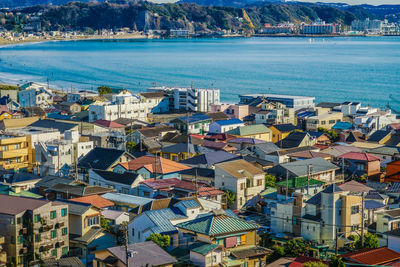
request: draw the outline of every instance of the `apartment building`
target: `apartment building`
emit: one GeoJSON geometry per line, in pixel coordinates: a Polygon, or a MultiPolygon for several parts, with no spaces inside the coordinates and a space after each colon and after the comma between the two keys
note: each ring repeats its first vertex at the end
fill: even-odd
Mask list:
{"type": "Polygon", "coordinates": [[[224,190],[228,190],[235,193],[236,197],[235,202],[231,205],[233,209],[240,209],[250,200],[263,190],[266,188],[264,187],[265,181],[265,175],[264,171],[260,168],[256,167],[250,163],[244,160],[240,159],[221,163],[215,165],[215,187],[224,190]]]}
{"type": "Polygon", "coordinates": [[[271,102],[278,102],[283,104],[288,108],[293,108],[295,111],[304,108],[313,108],[315,105],[314,101],[316,97],[298,96],[285,95],[273,94],[244,94],[246,95],[241,95],[239,96],[240,100],[239,104],[248,104],[257,98],[263,98],[271,102]]]}
{"type": "Polygon", "coordinates": [[[309,131],[318,131],[318,128],[323,128],[329,130],[338,122],[342,121],[343,119],[343,113],[339,112],[329,112],[331,111],[326,112],[326,111],[321,109],[317,109],[316,112],[315,116],[312,116],[307,119],[306,120],[306,130],[309,131]]]}
{"type": "Polygon", "coordinates": [[[19,102],[21,107],[33,107],[38,106],[36,107],[46,108],[51,106],[53,102],[53,95],[51,90],[44,85],[37,83],[31,82],[20,86],[19,90],[18,95],[19,102]]]}
{"type": "Polygon", "coordinates": [[[220,89],[203,88],[183,87],[172,87],[160,86],[158,87],[148,88],[148,92],[160,91],[164,91],[168,95],[169,101],[169,111],[184,111],[207,112],[211,112],[211,105],[220,105],[220,89]]]}
{"type": "Polygon", "coordinates": [[[7,262],[13,264],[13,266],[26,266],[32,261],[50,258],[59,258],[69,252],[68,221],[68,205],[57,202],[28,198],[4,195],[0,195],[0,203],[12,203],[12,205],[0,205],[0,235],[5,236],[5,242],[4,249],[7,254],[7,262]]]}
{"type": "Polygon", "coordinates": [[[8,170],[15,170],[26,169],[29,167],[28,150],[28,144],[26,136],[18,135],[14,135],[2,134],[0,137],[0,163],[2,168],[8,170]]]}
{"type": "Polygon", "coordinates": [[[110,101],[93,104],[89,106],[89,123],[101,119],[111,121],[115,120],[119,118],[135,119],[145,121],[147,121],[147,114],[151,112],[153,108],[160,103],[147,98],[134,95],[130,92],[126,90],[124,90],[118,94],[112,96],[112,100],[110,101]]]}

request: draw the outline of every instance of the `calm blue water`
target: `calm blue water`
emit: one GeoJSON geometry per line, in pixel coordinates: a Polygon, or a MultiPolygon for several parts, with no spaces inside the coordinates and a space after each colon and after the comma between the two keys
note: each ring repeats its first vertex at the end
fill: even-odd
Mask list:
{"type": "MultiPolygon", "coordinates": [[[[276,93],[315,96],[318,101],[336,101],[356,100],[368,104],[383,107],[388,103],[390,94],[400,101],[400,37],[360,37],[358,38],[316,38],[311,44],[308,38],[258,38],[150,40],[116,42],[104,41],[83,41],[51,42],[10,46],[0,48],[0,81],[18,83],[20,79],[44,82],[49,78],[50,85],[62,88],[95,88],[99,85],[122,86],[136,92],[144,90],[155,82],[159,85],[171,85],[189,86],[193,82],[194,86],[220,88],[222,100],[228,102],[238,102],[237,94],[250,93],[276,93]]],[[[396,103],[391,99],[391,105],[396,103]]]]}

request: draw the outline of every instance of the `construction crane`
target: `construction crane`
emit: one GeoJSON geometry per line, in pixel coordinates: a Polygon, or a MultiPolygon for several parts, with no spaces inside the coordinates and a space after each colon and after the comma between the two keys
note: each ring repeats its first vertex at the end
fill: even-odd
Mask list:
{"type": "Polygon", "coordinates": [[[250,18],[245,10],[246,9],[242,9],[243,14],[243,18],[247,21],[250,27],[250,28],[254,30],[255,28],[250,18]]]}

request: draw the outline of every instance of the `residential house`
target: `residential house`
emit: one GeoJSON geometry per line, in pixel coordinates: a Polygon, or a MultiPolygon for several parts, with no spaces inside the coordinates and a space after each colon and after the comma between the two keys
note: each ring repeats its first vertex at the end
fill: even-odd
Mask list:
{"type": "Polygon", "coordinates": [[[307,150],[307,151],[296,152],[294,153],[288,154],[290,161],[295,161],[307,159],[316,158],[322,158],[328,161],[331,161],[331,155],[327,154],[328,153],[316,152],[311,150],[307,150]]]}
{"type": "Polygon", "coordinates": [[[172,208],[168,208],[146,211],[135,217],[129,224],[129,239],[130,243],[144,242],[152,233],[156,234],[157,233],[170,236],[170,247],[177,247],[182,239],[178,235],[178,231],[175,225],[179,223],[195,219],[199,214],[204,213],[200,204],[195,199],[190,199],[188,200],[183,200],[175,204],[172,208]]]}
{"type": "Polygon", "coordinates": [[[390,130],[386,130],[385,129],[381,130],[378,130],[374,132],[370,135],[368,137],[368,142],[371,142],[380,144],[384,144],[388,142],[392,136],[392,132],[390,130]]]}
{"type": "Polygon", "coordinates": [[[381,160],[381,165],[382,167],[386,167],[388,163],[390,163],[398,159],[400,159],[400,147],[396,147],[382,146],[383,147],[379,147],[368,149],[367,148],[366,152],[372,155],[379,157],[381,160]]]}
{"type": "Polygon", "coordinates": [[[225,133],[231,130],[245,125],[241,120],[237,119],[231,119],[227,120],[217,121],[210,124],[209,128],[209,132],[212,133],[218,134],[221,133],[225,133]]]}
{"type": "Polygon", "coordinates": [[[163,158],[174,161],[180,161],[202,154],[216,150],[212,149],[203,146],[197,145],[195,145],[191,143],[177,143],[179,144],[169,145],[171,146],[162,147],[161,150],[160,154],[163,158]]]}
{"type": "Polygon", "coordinates": [[[300,132],[297,131],[290,133],[287,137],[275,143],[278,147],[283,148],[290,148],[299,147],[312,146],[316,144],[316,140],[310,136],[307,132],[300,132]]]}
{"type": "Polygon", "coordinates": [[[135,159],[132,155],[127,152],[123,150],[113,149],[109,148],[95,147],[87,154],[79,160],[78,165],[78,170],[80,174],[80,179],[85,180],[87,179],[88,170],[91,169],[103,170],[112,171],[116,165],[135,159]]]}
{"type": "Polygon", "coordinates": [[[85,267],[84,263],[77,257],[62,257],[64,258],[56,259],[52,258],[43,260],[43,264],[47,267],[68,267],[72,266],[77,267],[85,267]]]}
{"type": "Polygon", "coordinates": [[[180,177],[179,173],[184,170],[190,169],[190,167],[180,163],[167,159],[161,157],[157,157],[150,155],[148,156],[143,156],[127,162],[118,164],[114,169],[114,172],[123,173],[128,172],[132,173],[132,172],[142,176],[144,180],[145,179],[150,179],[155,178],[160,179],[171,178],[175,178],[180,177]]]}
{"type": "Polygon", "coordinates": [[[373,132],[384,128],[391,124],[394,124],[399,122],[396,115],[389,110],[381,111],[383,110],[376,110],[378,111],[367,114],[363,114],[358,116],[354,118],[354,122],[356,129],[360,130],[363,133],[368,134],[373,133],[373,132]]]}
{"type": "Polygon", "coordinates": [[[0,137],[0,162],[2,169],[7,170],[15,170],[15,171],[23,169],[28,169],[29,165],[28,152],[28,148],[27,137],[22,135],[14,135],[2,134],[0,137]]]}
{"type": "Polygon", "coordinates": [[[68,205],[69,221],[69,228],[70,250],[69,255],[78,257],[83,260],[88,264],[90,264],[94,258],[94,251],[101,250],[110,246],[116,245],[116,241],[114,236],[104,232],[103,228],[101,228],[101,210],[89,204],[69,201],[62,202],[68,205]]]}
{"type": "Polygon", "coordinates": [[[322,132],[307,131],[309,132],[307,132],[315,141],[316,139],[316,144],[321,145],[330,145],[331,143],[330,137],[326,133],[322,132]]]}
{"type": "Polygon", "coordinates": [[[240,100],[239,103],[242,104],[248,104],[257,99],[257,98],[261,98],[269,101],[270,102],[275,102],[284,104],[287,108],[293,108],[294,110],[298,110],[304,108],[312,108],[316,105],[314,103],[315,97],[301,96],[282,95],[274,94],[245,94],[239,96],[240,100]]]}
{"type": "Polygon", "coordinates": [[[86,196],[75,198],[70,199],[70,201],[78,202],[83,203],[89,204],[93,205],[93,206],[103,210],[110,208],[111,208],[115,205],[114,204],[113,202],[106,199],[99,195],[88,195],[90,196],[86,196]]]}
{"type": "Polygon", "coordinates": [[[115,191],[120,193],[127,194],[138,195],[138,187],[140,183],[145,180],[140,174],[136,173],[128,172],[121,173],[110,171],[106,171],[93,169],[89,169],[89,185],[95,185],[114,189],[115,191]]]}
{"type": "Polygon", "coordinates": [[[349,173],[351,175],[355,175],[359,177],[365,175],[370,178],[378,175],[379,176],[381,172],[381,159],[371,154],[365,153],[350,152],[339,156],[339,160],[340,159],[344,160],[345,168],[349,173]]]}
{"type": "Polygon", "coordinates": [[[271,168],[266,171],[270,174],[275,176],[279,179],[284,180],[288,174],[289,178],[309,176],[309,178],[315,179],[329,184],[335,182],[336,176],[336,170],[340,169],[335,165],[321,158],[314,158],[292,162],[280,164],[271,168]]]}
{"type": "Polygon", "coordinates": [[[120,211],[107,209],[101,211],[101,215],[104,219],[108,220],[108,224],[112,230],[118,230],[121,224],[124,223],[128,223],[130,219],[129,218],[129,213],[122,211],[120,211]]]}
{"type": "Polygon", "coordinates": [[[217,264],[221,264],[222,262],[223,255],[223,251],[221,246],[216,244],[210,244],[201,242],[197,242],[192,244],[188,247],[190,261],[197,266],[205,267],[209,267],[213,266],[217,264]]]}
{"type": "Polygon", "coordinates": [[[135,213],[136,214],[140,214],[144,206],[147,205],[153,201],[152,199],[132,195],[110,192],[112,193],[107,193],[101,196],[104,198],[108,200],[113,202],[114,204],[113,210],[118,210],[135,213]]]}
{"type": "Polygon", "coordinates": [[[170,255],[156,244],[151,241],[147,241],[139,243],[129,244],[128,249],[128,259],[129,263],[126,264],[127,255],[126,254],[126,250],[124,246],[112,247],[106,249],[101,251],[97,251],[95,255],[94,266],[126,267],[128,266],[133,267],[149,266],[168,267],[172,267],[178,261],[170,255]]]}
{"type": "Polygon", "coordinates": [[[300,128],[290,123],[286,123],[288,124],[275,124],[269,127],[269,128],[272,132],[272,142],[275,143],[285,138],[291,133],[296,130],[300,130],[300,128]]]}
{"type": "Polygon", "coordinates": [[[154,114],[161,113],[165,113],[169,112],[169,100],[166,93],[162,91],[156,91],[152,92],[142,92],[138,94],[140,97],[142,102],[146,103],[148,105],[153,108],[149,111],[154,114]]]}
{"type": "Polygon", "coordinates": [[[194,243],[188,248],[191,250],[190,257],[191,261],[202,266],[211,266],[210,263],[216,264],[224,266],[228,266],[233,264],[238,265],[246,264],[248,266],[262,266],[265,262],[267,256],[272,252],[268,249],[258,246],[257,236],[256,232],[258,225],[243,220],[236,217],[232,217],[225,214],[216,213],[218,214],[211,214],[207,216],[203,216],[190,221],[177,224],[184,246],[187,243],[194,243]],[[227,253],[222,253],[218,249],[209,259],[202,258],[211,253],[207,253],[200,258],[196,249],[202,246],[206,246],[207,244],[220,246],[221,250],[227,253]],[[194,248],[196,253],[198,254],[191,253],[194,248]],[[199,243],[201,245],[194,245],[199,243]]]}
{"type": "Polygon", "coordinates": [[[225,133],[229,134],[244,138],[252,138],[265,141],[267,142],[271,142],[272,140],[272,132],[269,128],[262,124],[258,124],[260,125],[250,125],[238,127],[234,129],[228,131],[225,133]]]}
{"type": "Polygon", "coordinates": [[[181,171],[180,174],[182,180],[186,180],[194,182],[197,180],[197,181],[207,183],[211,185],[213,185],[214,184],[215,172],[213,169],[207,168],[195,167],[193,168],[181,171]]]}
{"type": "Polygon", "coordinates": [[[0,130],[6,131],[11,130],[24,128],[36,121],[40,119],[37,117],[29,117],[17,118],[13,117],[15,118],[4,120],[0,120],[0,130]]]}
{"type": "Polygon", "coordinates": [[[215,164],[222,162],[227,161],[238,158],[238,156],[224,151],[214,151],[216,152],[211,152],[203,154],[186,159],[182,161],[180,161],[180,163],[194,167],[211,168],[213,168],[215,164]]]}
{"type": "Polygon", "coordinates": [[[385,182],[400,182],[400,160],[395,160],[386,164],[386,173],[385,182]]]}
{"type": "Polygon", "coordinates": [[[242,159],[219,163],[215,165],[215,187],[224,190],[228,190],[235,193],[236,197],[235,201],[230,205],[235,209],[240,209],[250,200],[266,188],[264,187],[265,181],[265,174],[263,170],[246,161],[242,159]]]}
{"type": "Polygon", "coordinates": [[[386,247],[381,247],[379,248],[365,248],[357,251],[351,252],[346,253],[341,255],[340,256],[346,265],[356,265],[354,264],[365,266],[395,266],[399,263],[400,259],[400,253],[397,252],[386,247]]]}
{"type": "Polygon", "coordinates": [[[7,263],[20,267],[25,266],[39,255],[41,259],[52,258],[59,258],[67,254],[69,250],[68,225],[69,216],[68,215],[68,205],[58,202],[53,202],[45,200],[4,195],[0,195],[0,203],[8,203],[8,205],[0,205],[0,235],[5,238],[3,248],[7,255],[7,263]]]}
{"type": "Polygon", "coordinates": [[[55,108],[60,111],[69,115],[74,114],[81,112],[81,106],[79,103],[75,102],[62,102],[60,103],[55,105],[55,108]]]}
{"type": "Polygon", "coordinates": [[[174,119],[170,121],[174,126],[177,129],[181,132],[187,134],[203,134],[208,132],[209,130],[209,126],[212,122],[212,118],[210,116],[201,114],[193,114],[195,115],[184,117],[179,117],[174,119]]]}
{"type": "Polygon", "coordinates": [[[27,107],[38,106],[44,108],[49,107],[52,105],[53,101],[53,94],[51,90],[44,85],[36,83],[31,82],[20,86],[18,93],[18,102],[20,103],[21,107],[27,107]]]}
{"type": "Polygon", "coordinates": [[[314,152],[318,152],[321,150],[317,147],[313,146],[305,146],[303,147],[299,147],[284,149],[279,149],[273,152],[271,152],[263,157],[264,158],[269,161],[273,162],[276,164],[286,163],[290,162],[290,155],[292,154],[299,153],[314,152]]]}
{"type": "Polygon", "coordinates": [[[321,110],[317,110],[316,115],[314,116],[309,117],[306,121],[306,127],[307,131],[318,131],[319,127],[327,130],[331,130],[334,125],[338,122],[342,121],[343,119],[343,113],[339,112],[318,112],[321,110]]]}
{"type": "Polygon", "coordinates": [[[314,179],[309,179],[306,177],[294,177],[286,180],[282,180],[282,181],[276,183],[277,188],[278,200],[283,198],[282,197],[282,196],[289,197],[293,196],[294,193],[300,193],[304,194],[306,193],[309,195],[314,195],[323,190],[324,188],[325,182],[314,179]]]}
{"type": "Polygon", "coordinates": [[[400,227],[400,209],[392,209],[390,210],[386,210],[382,212],[376,214],[377,217],[376,222],[376,231],[378,235],[380,243],[380,245],[384,246],[387,245],[387,239],[385,234],[381,234],[392,230],[399,229],[400,227]]]}
{"type": "Polygon", "coordinates": [[[94,195],[100,194],[104,194],[109,192],[113,192],[116,190],[109,188],[98,186],[93,186],[82,183],[74,184],[58,183],[45,190],[44,195],[47,198],[51,200],[60,199],[68,199],[94,195]]]}
{"type": "Polygon", "coordinates": [[[146,127],[133,131],[128,138],[131,141],[136,142],[134,143],[139,144],[142,142],[146,139],[155,139],[157,140],[162,139],[165,134],[172,132],[177,132],[177,131],[174,127],[165,125],[161,125],[161,126],[150,127],[146,127]]]}
{"type": "Polygon", "coordinates": [[[242,120],[247,116],[255,112],[258,108],[251,106],[247,105],[235,104],[219,104],[217,105],[211,105],[211,111],[214,112],[222,112],[227,115],[231,119],[237,119],[242,120]]]}
{"type": "Polygon", "coordinates": [[[114,131],[118,132],[125,133],[125,125],[120,124],[115,122],[116,121],[111,121],[103,119],[100,119],[93,122],[93,123],[98,126],[103,128],[107,131],[114,131]]]}
{"type": "Polygon", "coordinates": [[[387,245],[389,249],[390,249],[399,253],[400,253],[400,228],[386,232],[385,234],[387,235],[388,239],[387,245]]]}
{"type": "Polygon", "coordinates": [[[63,136],[66,131],[79,131],[79,126],[77,123],[73,122],[64,122],[56,120],[48,119],[40,119],[42,120],[38,120],[28,125],[31,127],[40,128],[49,130],[50,129],[55,129],[59,131],[63,136]]]}

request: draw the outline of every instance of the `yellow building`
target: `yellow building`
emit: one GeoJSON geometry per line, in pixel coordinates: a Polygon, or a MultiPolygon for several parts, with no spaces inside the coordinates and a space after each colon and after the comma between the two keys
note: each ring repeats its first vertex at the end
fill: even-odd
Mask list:
{"type": "Polygon", "coordinates": [[[10,135],[0,135],[0,164],[3,169],[12,170],[26,169],[29,167],[28,152],[28,144],[26,136],[10,135]]]}
{"type": "Polygon", "coordinates": [[[276,124],[269,127],[269,128],[272,132],[272,142],[275,143],[276,143],[285,138],[292,132],[299,129],[298,127],[292,124],[276,124]]]}
{"type": "Polygon", "coordinates": [[[190,143],[189,144],[185,143],[179,143],[174,145],[163,147],[160,152],[160,156],[163,158],[168,159],[174,161],[179,161],[187,159],[201,154],[198,149],[197,145],[194,145],[190,143]]]}
{"type": "Polygon", "coordinates": [[[318,109],[316,114],[315,116],[309,117],[306,121],[306,129],[309,131],[318,131],[318,128],[323,128],[329,130],[331,130],[334,125],[338,122],[342,121],[343,119],[343,113],[339,112],[329,112],[323,113],[321,114],[318,109]]]}
{"type": "Polygon", "coordinates": [[[272,132],[269,128],[262,124],[258,124],[256,125],[250,125],[238,127],[227,132],[225,133],[229,134],[244,138],[252,138],[265,141],[267,142],[271,142],[272,140],[272,132]]]}

